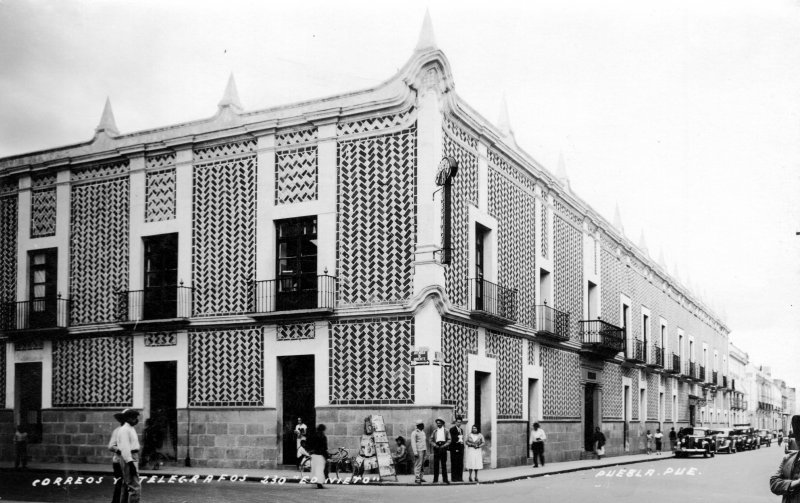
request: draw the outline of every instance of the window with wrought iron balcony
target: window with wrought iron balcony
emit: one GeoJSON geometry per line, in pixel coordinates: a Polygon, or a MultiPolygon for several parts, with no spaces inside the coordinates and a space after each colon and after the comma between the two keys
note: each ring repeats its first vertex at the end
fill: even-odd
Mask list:
{"type": "Polygon", "coordinates": [[[538,336],[560,341],[565,341],[569,340],[569,313],[561,311],[550,306],[545,301],[543,305],[535,305],[535,326],[538,336]]]}
{"type": "Polygon", "coordinates": [[[580,321],[580,329],[582,348],[582,352],[601,358],[612,358],[625,349],[625,340],[624,329],[603,321],[599,319],[593,320],[584,320],[580,321]]]}
{"type": "Polygon", "coordinates": [[[669,373],[674,374],[679,374],[681,371],[681,358],[678,354],[672,353],[671,358],[671,364],[664,369],[669,373]]]}
{"type": "Polygon", "coordinates": [[[645,364],[645,354],[644,343],[641,339],[635,338],[626,339],[625,350],[625,361],[632,364],[645,364]]]}
{"type": "Polygon", "coordinates": [[[647,362],[647,365],[654,368],[664,368],[664,349],[659,346],[654,344],[651,349],[651,355],[647,362]]]}

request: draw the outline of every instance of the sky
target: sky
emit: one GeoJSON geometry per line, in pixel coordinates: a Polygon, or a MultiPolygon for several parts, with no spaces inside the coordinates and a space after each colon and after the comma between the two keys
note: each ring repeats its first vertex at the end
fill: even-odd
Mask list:
{"type": "Polygon", "coordinates": [[[253,110],[371,87],[391,77],[411,57],[426,9],[430,10],[437,42],[451,63],[456,92],[486,118],[496,121],[505,95],[517,143],[553,173],[562,154],[573,191],[611,222],[618,204],[626,235],[637,244],[643,231],[652,258],[663,254],[669,267],[724,319],[733,342],[748,353],[753,363],[772,366],[772,375],[800,388],[798,329],[800,319],[800,207],[800,0],[655,1],[649,0],[486,2],[448,2],[405,0],[401,2],[269,2],[0,0],[0,157],[89,140],[109,96],[120,132],[125,133],[213,116],[230,73],[234,73],[244,109],[253,110]]]}

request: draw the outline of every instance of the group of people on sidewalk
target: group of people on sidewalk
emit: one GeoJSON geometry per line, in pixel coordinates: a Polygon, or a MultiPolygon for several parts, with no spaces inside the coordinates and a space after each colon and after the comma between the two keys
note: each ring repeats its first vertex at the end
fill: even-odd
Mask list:
{"type": "Polygon", "coordinates": [[[443,483],[462,482],[464,469],[469,472],[469,482],[479,482],[478,473],[483,467],[483,453],[482,448],[486,442],[477,425],[472,425],[470,433],[465,434],[462,424],[463,416],[456,416],[453,426],[449,429],[445,428],[445,420],[440,417],[435,420],[436,427],[429,438],[424,431],[425,426],[422,420],[416,420],[416,428],[411,435],[411,447],[414,458],[414,467],[415,481],[418,485],[424,482],[424,469],[429,460],[427,455],[429,441],[433,452],[433,482],[437,484],[441,470],[443,483]],[[448,481],[447,462],[449,452],[451,463],[451,477],[448,481]]]}

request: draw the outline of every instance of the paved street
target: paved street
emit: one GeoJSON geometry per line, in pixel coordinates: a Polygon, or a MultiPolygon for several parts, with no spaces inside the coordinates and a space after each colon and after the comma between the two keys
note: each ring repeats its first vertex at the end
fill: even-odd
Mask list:
{"type": "MultiPolygon", "coordinates": [[[[590,499],[600,502],[645,502],[650,503],[681,501],[728,502],[732,501],[763,502],[778,501],[768,490],[768,479],[779,463],[783,450],[775,447],[729,455],[722,454],[713,459],[694,458],[661,460],[601,469],[594,469],[498,484],[411,487],[405,486],[337,486],[318,491],[311,485],[216,481],[206,484],[143,484],[144,501],[164,503],[258,502],[269,501],[306,503],[310,501],[343,502],[361,501],[382,502],[408,502],[410,498],[448,502],[530,501],[532,494],[540,501],[576,501],[590,499]]],[[[101,484],[84,484],[55,487],[52,483],[46,487],[32,487],[32,481],[46,477],[53,480],[58,474],[17,473],[5,471],[0,473],[0,501],[81,502],[106,502],[111,496],[111,480],[106,476],[101,484]]]]}

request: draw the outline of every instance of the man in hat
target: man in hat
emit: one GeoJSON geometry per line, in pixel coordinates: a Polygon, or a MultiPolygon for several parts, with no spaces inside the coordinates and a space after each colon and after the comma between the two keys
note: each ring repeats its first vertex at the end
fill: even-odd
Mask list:
{"type": "Polygon", "coordinates": [[[447,469],[447,453],[451,440],[450,433],[445,427],[445,422],[443,418],[439,417],[435,421],[437,426],[434,430],[431,436],[431,442],[433,446],[434,456],[434,472],[433,483],[438,482],[440,466],[442,473],[442,479],[445,484],[449,484],[447,469]]]}
{"type": "Polygon", "coordinates": [[[426,437],[424,431],[424,425],[422,420],[416,420],[416,428],[411,435],[411,447],[414,458],[414,467],[415,481],[418,485],[424,482],[423,474],[424,468],[424,462],[426,457],[427,443],[426,437]]]}
{"type": "Polygon", "coordinates": [[[454,426],[449,430],[451,441],[449,448],[451,461],[451,480],[454,482],[463,482],[463,469],[464,443],[464,433],[462,425],[463,416],[457,415],[454,422],[454,426]]]}
{"type": "Polygon", "coordinates": [[[112,465],[114,480],[114,491],[112,499],[112,503],[120,503],[122,495],[123,483],[123,476],[121,460],[119,448],[119,431],[125,423],[124,414],[121,412],[113,414],[116,421],[120,424],[113,431],[108,446],[109,451],[113,452],[112,459],[112,465]]]}
{"type": "Polygon", "coordinates": [[[123,479],[125,484],[126,494],[122,499],[122,503],[139,503],[140,499],[141,487],[137,466],[138,466],[139,452],[140,447],[137,434],[134,427],[139,421],[139,412],[132,409],[126,409],[121,413],[125,423],[120,428],[118,434],[118,446],[120,453],[123,479]]]}
{"type": "Polygon", "coordinates": [[[533,430],[530,437],[532,442],[531,447],[533,455],[534,467],[538,467],[540,460],[543,468],[545,463],[544,456],[544,443],[546,439],[546,434],[540,427],[539,423],[536,421],[533,425],[533,430]]]}
{"type": "MultiPolygon", "coordinates": [[[[783,496],[782,503],[800,503],[800,462],[798,462],[798,450],[785,456],[782,460],[776,472],[770,479],[770,489],[774,494],[783,496]]],[[[794,415],[792,418],[792,430],[795,434],[795,438],[800,444],[800,415],[794,415]]]]}

